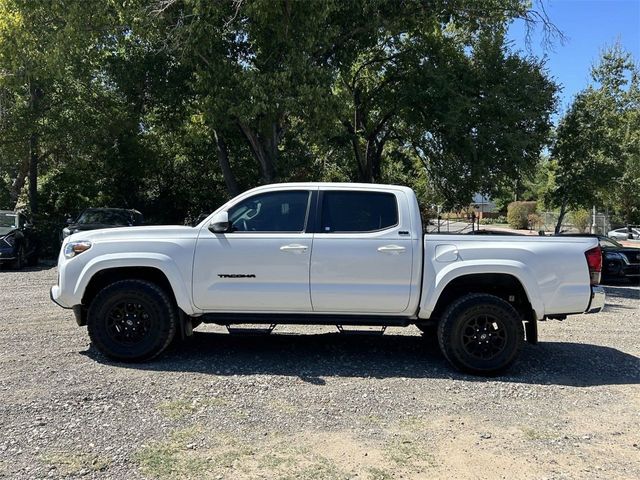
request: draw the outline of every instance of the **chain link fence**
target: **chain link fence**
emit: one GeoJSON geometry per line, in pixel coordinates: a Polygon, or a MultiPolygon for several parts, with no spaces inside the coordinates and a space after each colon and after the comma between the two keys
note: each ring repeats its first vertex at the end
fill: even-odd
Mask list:
{"type": "MultiPolygon", "coordinates": [[[[581,232],[579,228],[573,224],[571,212],[564,216],[561,226],[560,232],[583,233],[590,233],[606,235],[611,229],[611,222],[610,215],[597,211],[594,218],[592,211],[589,216],[589,223],[586,232],[581,232]]],[[[559,216],[557,212],[544,212],[539,215],[540,219],[540,224],[538,230],[543,230],[547,232],[554,232],[559,216]]]]}
{"type": "MultiPolygon", "coordinates": [[[[430,218],[425,221],[424,229],[425,233],[436,233],[465,234],[480,229],[492,229],[491,225],[479,224],[477,221],[474,223],[467,219],[458,217],[449,218],[445,215],[439,220],[436,218],[430,218]]],[[[561,226],[560,232],[570,233],[593,233],[605,235],[612,229],[610,215],[603,213],[596,213],[595,218],[591,212],[589,218],[588,225],[585,232],[581,232],[579,228],[573,223],[571,211],[564,216],[561,226]]],[[[559,216],[557,212],[544,212],[535,215],[535,219],[530,219],[529,230],[536,232],[543,231],[549,233],[554,233],[559,216]]]]}

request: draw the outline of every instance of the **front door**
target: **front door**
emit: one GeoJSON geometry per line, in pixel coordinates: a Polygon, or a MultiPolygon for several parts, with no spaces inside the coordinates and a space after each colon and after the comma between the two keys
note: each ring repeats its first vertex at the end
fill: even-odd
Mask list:
{"type": "Polygon", "coordinates": [[[240,201],[228,209],[231,231],[226,233],[212,233],[206,226],[202,228],[196,246],[193,271],[193,296],[195,305],[200,309],[213,312],[262,312],[311,311],[309,283],[309,269],[313,234],[305,231],[312,194],[309,190],[282,190],[256,194],[240,201]]]}

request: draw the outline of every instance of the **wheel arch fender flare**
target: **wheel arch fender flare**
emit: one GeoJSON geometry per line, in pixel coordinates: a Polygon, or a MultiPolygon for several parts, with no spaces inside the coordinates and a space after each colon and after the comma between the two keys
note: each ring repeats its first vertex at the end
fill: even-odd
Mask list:
{"type": "Polygon", "coordinates": [[[476,261],[469,261],[455,262],[446,266],[437,273],[431,288],[431,293],[424,296],[420,306],[420,318],[428,318],[434,310],[441,295],[451,282],[462,277],[470,275],[495,274],[505,274],[513,277],[520,282],[537,319],[544,318],[545,306],[538,284],[532,271],[526,264],[515,260],[485,261],[480,260],[476,261]]]}
{"type": "Polygon", "coordinates": [[[155,268],[164,274],[170,285],[178,307],[187,314],[192,314],[196,312],[191,300],[183,275],[174,260],[166,254],[148,252],[105,254],[90,260],[83,268],[73,288],[73,295],[77,298],[81,298],[94,276],[103,270],[122,268],[155,268]]]}

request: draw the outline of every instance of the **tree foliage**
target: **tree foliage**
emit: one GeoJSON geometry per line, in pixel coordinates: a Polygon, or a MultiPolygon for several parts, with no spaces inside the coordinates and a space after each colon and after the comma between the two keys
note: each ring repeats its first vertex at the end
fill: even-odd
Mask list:
{"type": "Polygon", "coordinates": [[[472,193],[497,194],[509,189],[527,172],[532,172],[548,136],[556,88],[540,61],[512,50],[505,40],[506,27],[517,17],[532,23],[547,20],[523,0],[325,0],[314,2],[295,0],[244,0],[213,2],[203,0],[109,1],[92,3],[15,0],[0,0],[0,200],[6,209],[21,203],[55,218],[91,206],[139,207],[152,221],[181,221],[211,210],[226,197],[261,183],[296,180],[324,180],[404,183],[415,187],[424,205],[436,203],[452,206],[468,203],[472,193]]]}
{"type": "Polygon", "coordinates": [[[551,155],[556,163],[556,187],[551,196],[552,202],[561,209],[560,225],[563,217],[568,209],[588,208],[592,205],[600,205],[611,209],[622,220],[630,224],[640,213],[640,73],[630,54],[623,51],[618,44],[603,51],[599,63],[592,68],[592,85],[577,95],[569,110],[560,123],[551,155]]]}

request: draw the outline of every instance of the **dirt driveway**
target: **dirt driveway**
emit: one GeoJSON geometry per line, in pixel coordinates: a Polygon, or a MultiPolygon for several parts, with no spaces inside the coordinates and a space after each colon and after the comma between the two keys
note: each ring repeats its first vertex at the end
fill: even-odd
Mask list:
{"type": "Polygon", "coordinates": [[[70,313],[51,304],[47,288],[56,281],[55,267],[21,272],[0,270],[0,478],[51,478],[372,479],[427,479],[450,478],[563,479],[640,478],[640,288],[608,287],[608,306],[603,314],[571,317],[566,321],[540,324],[541,344],[525,348],[520,362],[505,376],[489,380],[455,373],[444,361],[434,344],[414,329],[391,329],[383,336],[344,336],[331,328],[279,327],[271,337],[229,336],[221,327],[201,326],[193,338],[174,347],[154,363],[132,366],[110,362],[90,348],[85,329],[77,328],[70,313]]]}

